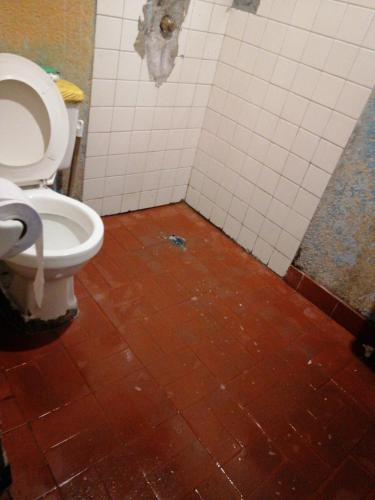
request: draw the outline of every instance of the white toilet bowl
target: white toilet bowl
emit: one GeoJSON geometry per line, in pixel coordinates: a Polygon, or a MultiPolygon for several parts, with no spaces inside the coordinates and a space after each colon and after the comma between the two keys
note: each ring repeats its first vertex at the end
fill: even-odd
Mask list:
{"type": "Polygon", "coordinates": [[[100,249],[103,238],[103,226],[100,217],[89,207],[78,201],[55,192],[47,188],[25,190],[41,217],[43,225],[44,253],[44,276],[45,280],[44,297],[41,309],[37,305],[34,298],[33,283],[37,266],[36,250],[33,246],[14,257],[5,260],[6,264],[14,273],[9,290],[11,297],[26,317],[47,320],[62,318],[70,311],[74,311],[77,307],[73,284],[73,277],[100,249]]]}
{"type": "Polygon", "coordinates": [[[26,321],[33,320],[61,320],[74,314],[77,308],[77,302],[74,294],[73,275],[98,252],[102,244],[104,231],[101,219],[96,212],[83,203],[58,193],[47,187],[53,180],[56,172],[65,154],[69,136],[69,124],[65,105],[54,83],[39,66],[28,60],[12,54],[0,54],[0,176],[9,179],[22,187],[41,217],[43,225],[44,253],[44,275],[45,281],[44,296],[41,308],[36,304],[33,287],[37,266],[36,250],[34,245],[25,251],[5,261],[12,274],[7,293],[26,321]]]}

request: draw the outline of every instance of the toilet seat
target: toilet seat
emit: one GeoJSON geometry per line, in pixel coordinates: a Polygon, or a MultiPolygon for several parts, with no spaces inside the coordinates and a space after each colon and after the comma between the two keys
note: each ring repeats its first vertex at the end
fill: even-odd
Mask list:
{"type": "MultiPolygon", "coordinates": [[[[103,227],[100,217],[88,206],[78,201],[49,189],[37,189],[26,189],[24,193],[29,196],[42,219],[45,245],[43,259],[45,269],[57,268],[62,269],[78,265],[88,260],[96,254],[102,245],[103,227]]],[[[37,263],[35,246],[33,245],[21,253],[7,260],[7,262],[26,267],[37,268],[37,263]]]]}
{"type": "Polygon", "coordinates": [[[35,63],[15,54],[0,53],[0,138],[3,142],[0,146],[0,176],[8,179],[20,186],[30,186],[43,184],[52,178],[63,160],[68,143],[69,135],[69,122],[65,104],[52,79],[35,63]],[[30,157],[33,161],[25,163],[24,157],[30,157]],[[12,151],[8,155],[4,154],[4,150],[12,151]],[[37,138],[37,146],[32,138],[37,138]],[[10,116],[13,122],[9,122],[10,116]]]}
{"type": "Polygon", "coordinates": [[[69,121],[65,105],[55,84],[40,67],[24,58],[11,54],[0,54],[0,177],[4,177],[22,187],[41,217],[43,224],[44,251],[43,255],[44,293],[42,304],[36,302],[34,284],[38,262],[34,245],[16,256],[4,260],[10,271],[11,279],[7,291],[12,303],[26,321],[48,321],[49,326],[70,320],[77,312],[77,302],[74,292],[74,276],[102,247],[104,229],[102,220],[92,208],[78,201],[47,188],[64,158],[69,138],[69,121]]]}

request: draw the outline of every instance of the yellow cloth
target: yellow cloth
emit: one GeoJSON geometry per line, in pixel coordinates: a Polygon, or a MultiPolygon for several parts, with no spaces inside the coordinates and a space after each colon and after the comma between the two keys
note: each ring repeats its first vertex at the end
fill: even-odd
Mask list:
{"type": "Polygon", "coordinates": [[[66,80],[60,79],[55,82],[65,102],[74,102],[78,103],[83,101],[85,96],[83,91],[79,87],[72,83],[66,80]]]}

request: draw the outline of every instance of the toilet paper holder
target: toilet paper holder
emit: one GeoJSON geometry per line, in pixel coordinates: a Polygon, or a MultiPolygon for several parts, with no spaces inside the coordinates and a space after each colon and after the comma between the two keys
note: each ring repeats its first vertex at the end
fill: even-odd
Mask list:
{"type": "Polygon", "coordinates": [[[16,220],[9,220],[5,221],[0,221],[0,259],[7,254],[10,249],[17,243],[22,236],[25,228],[23,222],[16,220]]]}

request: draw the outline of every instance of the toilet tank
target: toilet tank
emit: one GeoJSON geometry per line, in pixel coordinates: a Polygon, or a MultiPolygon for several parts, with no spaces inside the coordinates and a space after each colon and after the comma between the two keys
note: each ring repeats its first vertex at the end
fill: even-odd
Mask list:
{"type": "Polygon", "coordinates": [[[70,168],[73,155],[74,148],[76,137],[82,137],[83,131],[83,127],[84,121],[79,119],[79,111],[80,103],[70,102],[65,102],[68,114],[69,124],[69,137],[68,146],[65,155],[61,164],[59,170],[63,169],[70,168]]]}
{"type": "Polygon", "coordinates": [[[84,92],[75,84],[67,80],[61,79],[59,76],[54,80],[65,103],[68,115],[69,123],[69,137],[68,146],[64,157],[59,169],[63,169],[70,168],[73,155],[76,137],[82,137],[84,122],[79,119],[79,108],[84,99],[84,92]]]}

